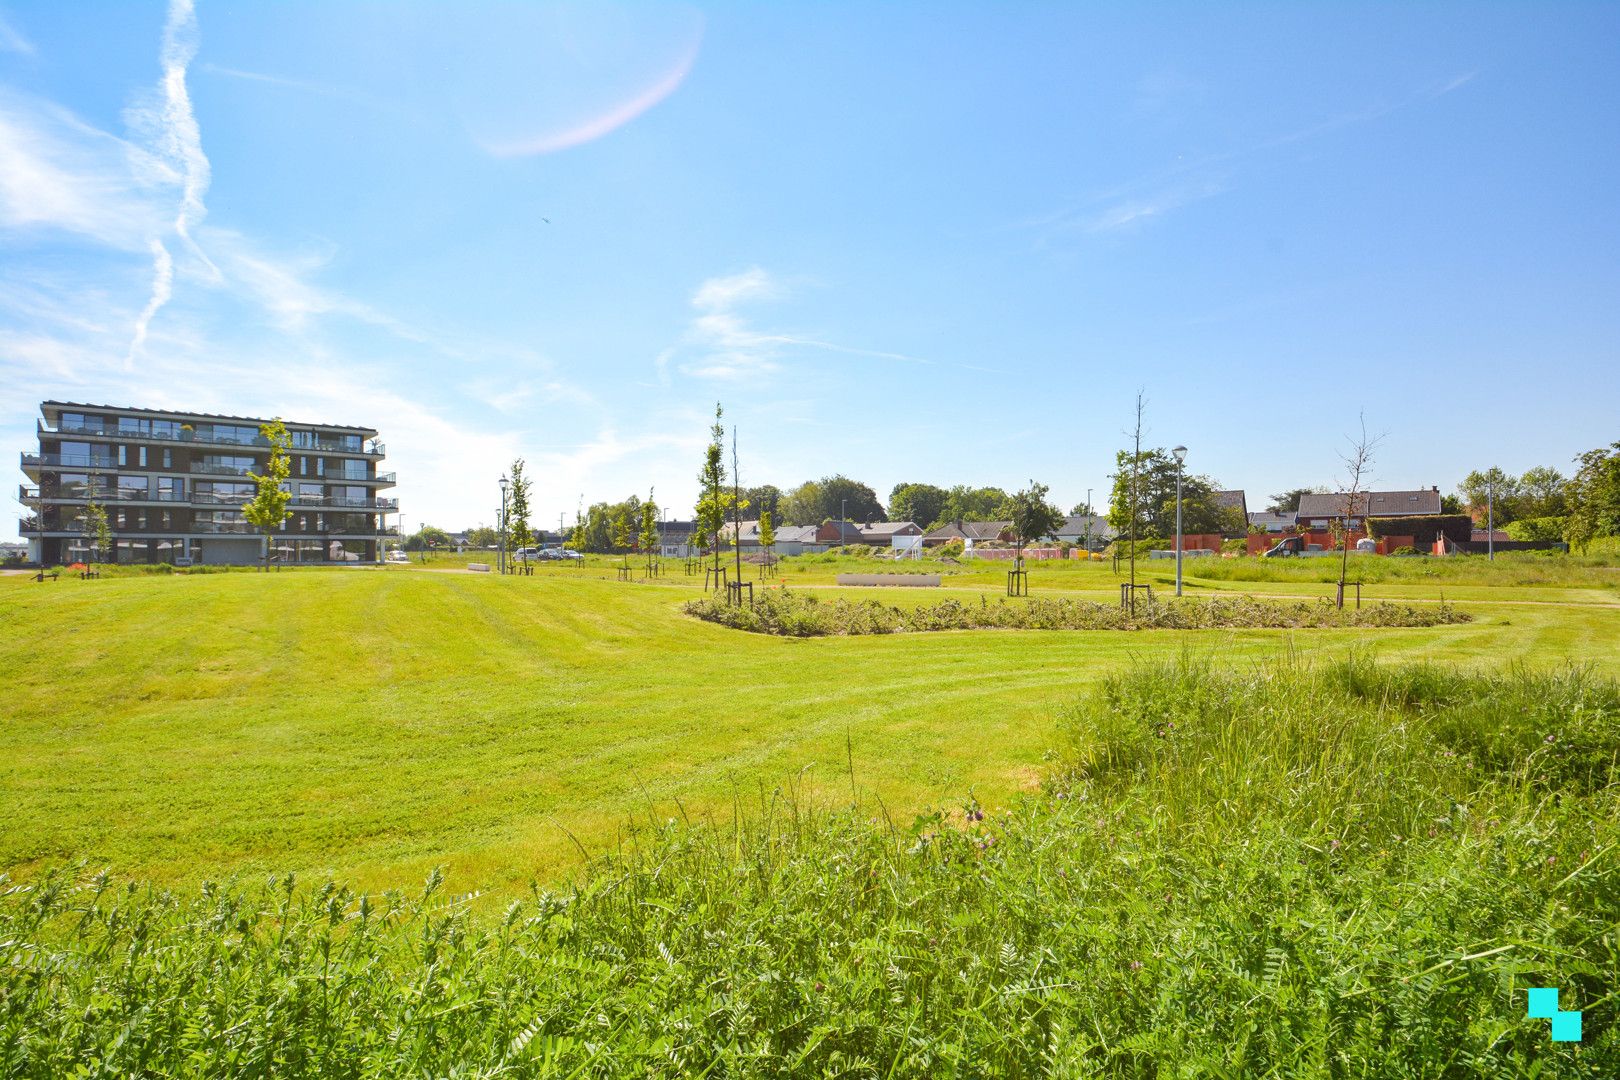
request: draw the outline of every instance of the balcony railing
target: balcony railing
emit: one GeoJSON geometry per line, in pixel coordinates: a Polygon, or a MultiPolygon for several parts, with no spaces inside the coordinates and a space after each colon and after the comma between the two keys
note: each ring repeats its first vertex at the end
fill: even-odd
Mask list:
{"type": "MultiPolygon", "coordinates": [[[[249,439],[192,431],[165,432],[122,429],[115,425],[63,424],[51,425],[40,419],[37,424],[39,434],[50,436],[73,436],[77,435],[127,439],[131,441],[148,441],[223,446],[269,447],[269,441],[260,435],[249,439]]],[[[359,455],[380,458],[385,456],[385,445],[375,440],[357,447],[330,440],[316,440],[301,445],[290,446],[290,453],[314,451],[359,455]]]]}
{"type": "Polygon", "coordinates": [[[65,455],[58,453],[35,453],[23,452],[21,456],[21,467],[25,469],[32,467],[101,468],[118,468],[116,458],[111,455],[65,455]]]}
{"type": "Polygon", "coordinates": [[[207,462],[193,462],[190,466],[189,472],[196,474],[204,474],[246,476],[251,472],[264,466],[238,466],[207,462]]]}

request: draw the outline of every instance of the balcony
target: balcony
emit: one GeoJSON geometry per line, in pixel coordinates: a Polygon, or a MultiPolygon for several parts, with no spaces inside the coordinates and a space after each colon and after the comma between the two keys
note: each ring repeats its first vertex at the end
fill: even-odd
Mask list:
{"type": "Polygon", "coordinates": [[[220,463],[198,462],[193,462],[190,466],[189,472],[196,474],[238,476],[247,476],[256,468],[260,468],[264,466],[233,466],[220,463]]]}
{"type": "MultiPolygon", "coordinates": [[[[121,429],[116,425],[66,424],[49,425],[42,419],[37,421],[37,433],[46,436],[88,436],[123,439],[133,442],[155,442],[175,444],[195,444],[207,446],[234,446],[269,448],[269,441],[259,435],[247,440],[192,431],[162,432],[121,429]]],[[[289,448],[290,453],[314,451],[356,455],[377,458],[386,457],[385,445],[375,439],[358,447],[346,446],[337,441],[316,439],[289,448]]]]}
{"type": "Polygon", "coordinates": [[[25,470],[43,467],[98,469],[108,468],[118,468],[114,455],[65,455],[57,453],[35,453],[23,452],[21,456],[21,468],[25,470]]]}
{"type": "Polygon", "coordinates": [[[204,522],[193,522],[188,529],[178,530],[184,533],[212,535],[262,535],[259,529],[247,523],[227,522],[204,522]]]}

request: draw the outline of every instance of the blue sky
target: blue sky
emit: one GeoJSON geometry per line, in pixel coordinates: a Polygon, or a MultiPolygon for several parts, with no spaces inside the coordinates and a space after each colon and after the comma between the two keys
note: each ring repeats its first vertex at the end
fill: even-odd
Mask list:
{"type": "Polygon", "coordinates": [[[1188,467],[1249,491],[1251,509],[1285,486],[1332,483],[1357,413],[1385,434],[1374,475],[1380,487],[1452,486],[1470,467],[1554,465],[1620,436],[1620,7],[1615,5],[553,4],[31,4],[0,0],[0,446],[9,456],[32,445],[34,408],[44,396],[370,424],[383,432],[409,526],[491,521],[502,466],[521,454],[534,472],[542,518],[648,489],[684,516],[716,399],[740,429],[744,482],[782,485],[840,471],[887,493],[897,481],[1015,485],[1039,478],[1065,508],[1104,486],[1138,387],[1146,390],[1150,442],[1191,446],[1188,467]]]}

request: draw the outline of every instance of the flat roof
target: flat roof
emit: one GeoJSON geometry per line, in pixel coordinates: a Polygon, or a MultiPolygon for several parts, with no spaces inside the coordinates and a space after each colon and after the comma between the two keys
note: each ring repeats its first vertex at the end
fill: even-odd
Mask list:
{"type": "MultiPolygon", "coordinates": [[[[65,409],[103,411],[165,417],[193,418],[211,421],[228,421],[252,423],[256,425],[268,422],[270,418],[242,416],[170,409],[159,409],[131,406],[59,401],[53,399],[41,402],[41,412],[60,411],[65,409]]],[[[376,429],[357,425],[292,421],[283,419],[283,423],[290,428],[314,428],[355,433],[375,437],[380,433],[376,429]]]]}

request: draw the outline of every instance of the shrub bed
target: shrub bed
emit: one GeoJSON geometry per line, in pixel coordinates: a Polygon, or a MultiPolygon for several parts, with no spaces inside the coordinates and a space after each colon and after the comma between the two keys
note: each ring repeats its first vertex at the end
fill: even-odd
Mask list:
{"type": "Polygon", "coordinates": [[[953,599],[903,609],[873,600],[825,599],[784,589],[763,592],[752,606],[736,607],[714,596],[687,602],[683,608],[689,615],[736,629],[783,636],[860,635],[974,629],[1091,630],[1322,628],[1326,627],[1426,627],[1471,621],[1471,616],[1447,604],[1415,606],[1384,602],[1341,610],[1325,599],[1290,602],[1261,601],[1245,597],[1171,601],[1150,606],[1139,602],[1135,614],[1116,605],[1062,598],[972,603],[953,599]]]}

